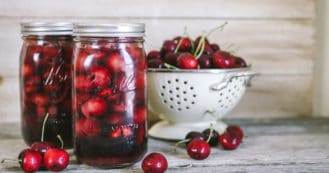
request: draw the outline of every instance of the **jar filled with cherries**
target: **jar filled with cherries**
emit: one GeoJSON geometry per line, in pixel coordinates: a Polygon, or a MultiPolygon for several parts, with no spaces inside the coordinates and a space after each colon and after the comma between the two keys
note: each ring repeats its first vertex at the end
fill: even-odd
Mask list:
{"type": "Polygon", "coordinates": [[[145,53],[143,44],[144,28],[144,24],[120,23],[118,24],[77,24],[74,26],[75,46],[74,53],[73,96],[73,105],[74,119],[73,123],[74,131],[74,150],[78,161],[89,165],[106,168],[121,167],[127,166],[133,164],[142,158],[145,153],[147,148],[146,127],[146,90],[145,86],[146,74],[146,70],[145,53]]]}
{"type": "Polygon", "coordinates": [[[21,127],[24,140],[29,145],[36,141],[40,141],[43,121],[46,115],[49,114],[49,118],[45,127],[44,140],[56,144],[60,143],[56,136],[60,135],[64,141],[66,148],[72,147],[72,120],[71,87],[72,79],[71,81],[72,60],[73,40],[72,33],[73,25],[70,23],[29,22],[21,24],[21,32],[23,36],[23,43],[20,56],[20,94],[21,116],[21,127]]]}

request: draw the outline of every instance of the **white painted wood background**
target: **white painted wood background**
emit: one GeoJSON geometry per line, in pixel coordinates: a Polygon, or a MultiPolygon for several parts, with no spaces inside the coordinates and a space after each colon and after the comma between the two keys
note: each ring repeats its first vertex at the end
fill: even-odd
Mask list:
{"type": "Polygon", "coordinates": [[[183,29],[186,25],[190,34],[193,39],[203,31],[217,26],[227,20],[229,23],[223,32],[216,32],[208,39],[223,46],[233,43],[238,50],[237,55],[244,57],[252,65],[254,70],[262,74],[254,79],[253,85],[246,93],[241,102],[228,117],[282,117],[311,116],[313,111],[313,93],[314,85],[315,39],[316,32],[315,25],[315,0],[287,0],[283,1],[271,0],[182,0],[178,1],[160,0],[156,1],[150,0],[133,1],[129,0],[96,0],[92,1],[86,0],[59,0],[55,1],[37,0],[32,1],[28,0],[13,1],[9,0],[0,0],[0,76],[4,76],[0,88],[0,121],[7,122],[19,121],[19,107],[18,64],[21,41],[19,22],[24,21],[62,21],[85,22],[104,22],[108,23],[122,21],[146,23],[146,40],[145,45],[147,51],[160,48],[162,41],[183,33],[183,29]]]}

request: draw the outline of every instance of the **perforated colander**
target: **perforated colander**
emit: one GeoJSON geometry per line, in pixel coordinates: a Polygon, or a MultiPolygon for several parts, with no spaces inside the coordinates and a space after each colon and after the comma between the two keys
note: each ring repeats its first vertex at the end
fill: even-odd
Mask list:
{"type": "Polygon", "coordinates": [[[220,124],[220,119],[234,108],[243,95],[251,77],[255,75],[255,72],[251,72],[250,67],[245,68],[227,69],[217,69],[205,70],[201,69],[197,70],[180,70],[158,69],[148,69],[148,104],[149,110],[160,117],[163,121],[157,124],[150,129],[149,134],[155,137],[170,139],[179,139],[184,138],[187,132],[193,130],[198,130],[211,124],[221,126],[217,128],[225,128],[222,122],[220,124]],[[171,131],[177,131],[173,135],[171,131]],[[180,135],[177,133],[183,133],[180,135]]]}

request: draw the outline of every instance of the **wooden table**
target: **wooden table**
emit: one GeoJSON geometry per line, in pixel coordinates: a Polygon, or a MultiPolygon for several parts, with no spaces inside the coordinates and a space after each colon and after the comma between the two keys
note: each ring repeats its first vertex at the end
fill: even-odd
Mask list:
{"type": "MultiPolygon", "coordinates": [[[[175,153],[173,150],[173,142],[150,139],[148,152],[152,152],[156,151],[165,153],[171,168],[166,172],[210,173],[211,172],[221,173],[230,172],[245,172],[260,173],[269,172],[273,173],[280,172],[329,172],[329,119],[317,118],[299,118],[297,119],[251,119],[225,120],[230,124],[238,124],[244,129],[247,136],[240,147],[236,150],[232,151],[226,151],[218,147],[212,148],[212,153],[206,160],[200,161],[193,160],[188,157],[184,148],[179,148],[175,153]],[[179,168],[185,165],[191,165],[187,168],[179,168]]],[[[0,158],[9,157],[16,157],[19,151],[26,147],[20,136],[19,124],[0,124],[0,158]]],[[[90,172],[111,172],[115,173],[134,172],[143,172],[140,168],[141,162],[136,163],[134,166],[122,169],[104,170],[91,167],[84,165],[78,165],[73,155],[71,157],[71,163],[64,172],[75,172],[79,173],[90,172]]],[[[8,163],[0,165],[0,172],[21,172],[17,164],[8,163]]],[[[68,151],[72,154],[72,150],[68,151]]]]}

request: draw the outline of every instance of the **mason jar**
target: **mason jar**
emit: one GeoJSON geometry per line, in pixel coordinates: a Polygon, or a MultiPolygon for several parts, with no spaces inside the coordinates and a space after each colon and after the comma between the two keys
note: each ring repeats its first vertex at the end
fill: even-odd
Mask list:
{"type": "Polygon", "coordinates": [[[141,159],[147,150],[146,119],[146,70],[145,53],[143,44],[144,28],[144,24],[124,23],[117,24],[75,24],[73,33],[75,42],[74,51],[73,97],[74,133],[74,150],[78,161],[89,165],[108,168],[129,166],[141,159]]]}
{"type": "Polygon", "coordinates": [[[21,124],[22,134],[26,144],[30,145],[34,142],[44,140],[52,143],[55,145],[61,145],[57,135],[60,135],[64,142],[64,146],[68,148],[72,147],[72,107],[71,88],[72,82],[71,78],[73,45],[73,40],[72,33],[73,25],[69,23],[31,22],[21,23],[21,31],[23,42],[21,50],[19,71],[20,87],[21,124]],[[42,127],[45,120],[44,137],[42,137],[42,127]],[[47,118],[45,121],[46,114],[47,118]]]}

